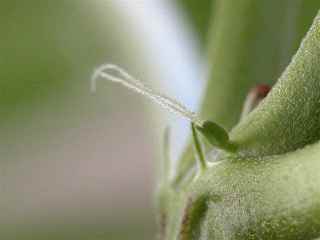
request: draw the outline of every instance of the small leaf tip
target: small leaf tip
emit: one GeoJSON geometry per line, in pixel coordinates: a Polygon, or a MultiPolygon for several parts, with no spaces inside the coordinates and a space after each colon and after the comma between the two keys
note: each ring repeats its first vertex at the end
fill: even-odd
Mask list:
{"type": "Polygon", "coordinates": [[[197,126],[196,127],[208,141],[210,144],[214,146],[224,150],[228,152],[235,152],[236,150],[236,145],[232,142],[230,141],[228,132],[226,130],[216,123],[212,121],[205,121],[202,125],[201,127],[197,126]]]}

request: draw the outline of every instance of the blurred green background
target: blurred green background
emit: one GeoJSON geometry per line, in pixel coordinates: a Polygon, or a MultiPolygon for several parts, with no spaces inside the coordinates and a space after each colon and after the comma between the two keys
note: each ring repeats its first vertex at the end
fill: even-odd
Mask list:
{"type": "MultiPolygon", "coordinates": [[[[209,23],[216,11],[215,0],[31,0],[26,1],[2,0],[0,4],[0,153],[0,240],[51,239],[125,240],[156,239],[155,194],[159,180],[162,151],[162,137],[164,128],[170,124],[172,131],[172,148],[171,157],[175,165],[185,145],[189,132],[189,123],[160,109],[139,96],[113,83],[99,81],[97,94],[90,94],[90,78],[95,68],[106,62],[119,65],[138,78],[162,92],[175,97],[193,110],[197,111],[207,76],[207,52],[221,53],[211,65],[220,70],[212,73],[229,72],[229,66],[238,66],[242,77],[241,82],[237,71],[227,78],[238,83],[228,92],[224,91],[223,78],[213,76],[206,104],[208,113],[221,111],[230,117],[230,108],[220,104],[223,98],[220,93],[225,93],[233,100],[228,103],[237,110],[232,112],[236,120],[242,102],[235,98],[233,92],[244,98],[252,83],[262,81],[273,82],[290,59],[310,24],[319,7],[319,1],[280,1],[277,6],[266,0],[261,5],[253,1],[253,8],[258,7],[262,12],[258,12],[247,19],[260,19],[254,23],[248,22],[247,29],[254,32],[249,41],[235,37],[219,43],[208,41],[209,23]],[[271,67],[277,59],[272,54],[278,50],[273,46],[285,47],[278,57],[282,59],[280,67],[270,72],[266,66],[267,61],[271,67]],[[234,41],[238,44],[241,40],[244,47],[237,48],[245,55],[234,55],[233,48],[225,50],[234,41]],[[262,51],[270,53],[262,58],[256,58],[257,51],[251,51],[251,42],[262,51]],[[291,18],[300,23],[296,28],[287,28],[291,18]],[[271,9],[276,9],[279,17],[269,21],[271,9]],[[263,79],[255,73],[256,69],[264,69],[263,79]],[[260,24],[264,24],[265,31],[260,31],[260,24]],[[282,19],[275,28],[273,22],[282,19]],[[243,59],[252,61],[252,65],[246,63],[243,59]],[[240,82],[242,93],[237,87],[240,82]],[[249,85],[241,85],[242,80],[249,85]]],[[[233,19],[239,17],[230,0],[228,4],[235,13],[226,23],[233,27],[233,19]]],[[[221,23],[214,18],[214,24],[221,27],[221,23]]]]}
{"type": "Polygon", "coordinates": [[[202,56],[211,7],[211,0],[195,1],[89,0],[64,0],[50,1],[31,0],[25,1],[5,0],[0,2],[0,26],[1,30],[0,45],[0,189],[0,239],[10,240],[29,239],[155,239],[154,193],[157,183],[157,163],[160,159],[161,143],[161,133],[166,122],[167,115],[148,104],[141,98],[114,84],[99,82],[97,94],[93,95],[89,93],[89,80],[94,69],[105,61],[121,65],[134,75],[158,88],[179,96],[191,106],[196,106],[196,96],[200,96],[201,82],[197,74],[203,64],[197,60],[202,56]]]}

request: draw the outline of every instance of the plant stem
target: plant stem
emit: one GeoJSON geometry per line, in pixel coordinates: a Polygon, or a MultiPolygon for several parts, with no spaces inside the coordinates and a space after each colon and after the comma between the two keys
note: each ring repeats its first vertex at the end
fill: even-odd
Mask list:
{"type": "MultiPolygon", "coordinates": [[[[272,85],[277,79],[298,47],[300,42],[310,25],[320,6],[320,2],[316,0],[305,1],[299,0],[263,0],[259,1],[253,0],[225,0],[216,2],[214,15],[211,27],[211,38],[209,43],[210,75],[202,106],[202,119],[213,120],[229,131],[239,120],[244,101],[249,91],[255,84],[262,83],[272,85]]],[[[178,164],[175,182],[179,183],[194,164],[191,144],[188,145],[178,164]]]]}
{"type": "Polygon", "coordinates": [[[197,155],[196,159],[197,158],[198,158],[201,172],[204,172],[206,170],[207,166],[206,162],[202,148],[200,141],[198,137],[197,131],[195,127],[194,123],[191,123],[192,134],[193,138],[194,145],[194,149],[197,155]]]}

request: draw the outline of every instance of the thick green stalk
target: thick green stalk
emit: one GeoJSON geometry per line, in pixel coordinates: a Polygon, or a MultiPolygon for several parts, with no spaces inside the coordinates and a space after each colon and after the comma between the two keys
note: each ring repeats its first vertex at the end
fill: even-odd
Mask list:
{"type": "Polygon", "coordinates": [[[239,159],[235,157],[222,162],[204,173],[200,178],[186,189],[180,193],[180,208],[176,209],[170,208],[181,216],[180,221],[181,226],[171,233],[167,239],[178,239],[191,240],[200,239],[243,240],[247,239],[280,240],[311,240],[320,236],[320,173],[320,143],[301,150],[284,155],[258,159],[239,159]],[[184,233],[184,238],[176,237],[184,233]]]}

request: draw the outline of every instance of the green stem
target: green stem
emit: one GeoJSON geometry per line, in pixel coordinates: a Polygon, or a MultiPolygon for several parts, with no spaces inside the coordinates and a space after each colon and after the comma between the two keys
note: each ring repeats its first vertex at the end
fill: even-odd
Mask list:
{"type": "MultiPolygon", "coordinates": [[[[281,73],[298,47],[300,42],[310,25],[320,5],[318,0],[303,1],[299,0],[285,0],[281,1],[275,0],[220,0],[215,3],[215,13],[212,20],[211,31],[210,49],[209,54],[211,71],[202,107],[202,118],[207,119],[212,119],[229,131],[239,120],[244,101],[250,89],[258,83],[273,84],[281,73]]],[[[175,182],[179,183],[190,170],[194,163],[191,144],[189,144],[182,156],[177,168],[175,182]]]]}
{"type": "Polygon", "coordinates": [[[164,155],[162,170],[162,181],[164,181],[164,183],[168,183],[170,175],[170,163],[171,165],[170,156],[170,128],[168,127],[166,127],[164,135],[163,146],[163,157],[164,155]]]}
{"type": "Polygon", "coordinates": [[[197,155],[197,159],[198,157],[201,172],[204,172],[206,170],[207,166],[206,162],[201,145],[200,141],[198,137],[197,131],[195,127],[194,123],[191,123],[191,126],[193,139],[195,151],[197,155]]]}

